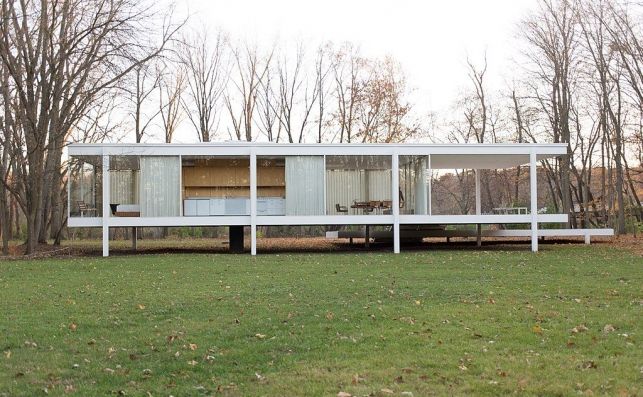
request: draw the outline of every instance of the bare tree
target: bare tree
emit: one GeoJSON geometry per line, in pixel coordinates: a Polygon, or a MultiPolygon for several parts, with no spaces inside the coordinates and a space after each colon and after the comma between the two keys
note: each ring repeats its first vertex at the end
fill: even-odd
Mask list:
{"type": "Polygon", "coordinates": [[[208,36],[207,30],[203,29],[184,39],[185,43],[180,51],[181,62],[185,68],[187,87],[187,94],[182,100],[184,110],[197,132],[199,140],[203,142],[208,142],[212,139],[219,117],[220,100],[225,91],[230,72],[226,58],[226,53],[228,38],[220,31],[212,38],[208,36]]]}
{"type": "Polygon", "coordinates": [[[364,85],[362,80],[367,61],[359,55],[359,49],[349,43],[346,43],[335,53],[332,65],[332,71],[335,84],[334,94],[337,102],[337,111],[332,115],[339,130],[339,142],[345,142],[350,143],[353,136],[353,130],[356,120],[356,114],[357,106],[360,96],[360,91],[364,85]]]}
{"type": "MultiPolygon", "coordinates": [[[[119,0],[108,2],[97,0],[65,0],[50,2],[0,0],[0,9],[4,21],[0,26],[0,59],[9,74],[9,81],[17,106],[13,109],[17,120],[16,127],[24,138],[25,150],[18,161],[29,166],[16,172],[15,177],[21,178],[24,194],[14,194],[26,214],[28,234],[26,253],[33,253],[38,241],[43,239],[50,207],[61,208],[62,198],[53,187],[61,185],[61,158],[66,139],[74,126],[101,93],[117,86],[125,76],[160,53],[178,28],[166,19],[159,21],[162,28],[160,41],[152,37],[151,22],[155,18],[145,3],[129,0],[119,0]]],[[[23,143],[14,141],[15,146],[23,143]]]]}
{"type": "Polygon", "coordinates": [[[239,140],[253,141],[253,119],[257,105],[259,93],[259,89],[262,85],[263,80],[269,71],[274,50],[265,56],[261,56],[256,46],[252,46],[246,43],[232,49],[236,73],[231,80],[234,88],[229,88],[225,96],[225,103],[229,113],[234,131],[235,138],[239,140]]]}
{"type": "Polygon", "coordinates": [[[294,58],[291,63],[288,53],[283,54],[282,58],[278,64],[279,88],[279,107],[278,118],[288,138],[288,143],[303,142],[304,134],[311,113],[319,93],[318,88],[318,78],[312,79],[308,78],[305,62],[305,51],[303,45],[298,43],[296,49],[294,58]]]}
{"type": "Polygon", "coordinates": [[[166,69],[161,78],[159,86],[159,98],[158,105],[163,127],[164,137],[164,141],[168,143],[172,142],[174,134],[183,117],[182,101],[182,97],[185,86],[185,74],[180,70],[175,71],[166,69]]]}
{"type": "MultiPolygon", "coordinates": [[[[523,26],[524,37],[529,45],[527,55],[533,68],[531,75],[535,81],[533,85],[535,98],[537,97],[549,122],[554,142],[570,144],[570,122],[572,110],[573,89],[577,59],[576,49],[578,46],[576,17],[577,15],[572,3],[566,0],[557,1],[551,0],[541,0],[539,10],[524,21],[523,26]],[[545,91],[546,95],[542,95],[541,90],[545,91]]],[[[575,218],[573,212],[570,179],[571,159],[569,155],[560,157],[558,164],[558,188],[563,212],[570,215],[570,225],[575,227],[575,218]]]]}

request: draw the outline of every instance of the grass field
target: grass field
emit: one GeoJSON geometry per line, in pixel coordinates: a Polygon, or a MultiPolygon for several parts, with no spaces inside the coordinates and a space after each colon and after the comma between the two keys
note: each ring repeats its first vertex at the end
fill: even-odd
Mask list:
{"type": "Polygon", "coordinates": [[[75,395],[131,395],[336,396],[341,392],[358,396],[493,395],[515,393],[527,395],[640,395],[643,391],[643,351],[640,346],[643,333],[643,259],[629,251],[606,246],[561,245],[544,247],[537,255],[521,249],[415,251],[394,255],[386,252],[244,255],[210,254],[186,254],[97,257],[0,262],[0,396],[75,395]]]}

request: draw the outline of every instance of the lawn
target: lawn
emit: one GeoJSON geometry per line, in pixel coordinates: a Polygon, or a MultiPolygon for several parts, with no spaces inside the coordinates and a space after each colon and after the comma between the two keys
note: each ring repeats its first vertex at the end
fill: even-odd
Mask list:
{"type": "Polygon", "coordinates": [[[357,396],[494,395],[518,392],[525,395],[638,395],[642,394],[643,352],[640,346],[643,329],[643,259],[629,251],[604,245],[554,245],[532,255],[525,247],[507,249],[415,251],[395,255],[385,252],[244,255],[203,254],[121,255],[105,259],[97,257],[0,262],[0,396],[67,395],[129,395],[336,396],[341,392],[357,396]]]}

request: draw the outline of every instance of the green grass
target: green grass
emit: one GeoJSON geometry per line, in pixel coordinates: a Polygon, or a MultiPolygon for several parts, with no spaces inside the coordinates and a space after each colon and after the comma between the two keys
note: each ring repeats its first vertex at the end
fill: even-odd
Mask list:
{"type": "Polygon", "coordinates": [[[546,246],[538,255],[522,250],[406,252],[399,255],[377,253],[237,255],[182,254],[76,258],[66,260],[0,261],[0,396],[71,395],[234,395],[335,396],[341,391],[357,395],[403,395],[497,395],[517,392],[527,395],[570,395],[591,392],[595,395],[634,395],[642,393],[643,354],[641,348],[643,296],[643,260],[628,251],[602,246],[546,246]]]}

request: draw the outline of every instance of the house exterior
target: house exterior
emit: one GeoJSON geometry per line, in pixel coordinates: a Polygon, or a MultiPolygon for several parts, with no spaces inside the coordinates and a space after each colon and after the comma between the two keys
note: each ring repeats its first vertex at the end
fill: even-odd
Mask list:
{"type": "Polygon", "coordinates": [[[70,169],[68,227],[101,227],[103,232],[103,256],[109,255],[109,228],[120,227],[193,226],[229,226],[235,235],[249,225],[251,233],[251,254],[256,256],[256,226],[271,225],[388,225],[392,233],[394,252],[400,253],[400,230],[410,225],[525,224],[533,252],[538,250],[539,223],[566,223],[569,215],[538,213],[536,169],[539,160],[567,155],[567,144],[286,144],[233,142],[229,143],[162,144],[72,144],[68,146],[70,169]],[[476,172],[476,210],[474,214],[434,214],[431,205],[431,178],[434,170],[471,169],[475,170],[512,168],[520,165],[527,166],[530,177],[530,202],[528,208],[516,211],[506,210],[483,213],[480,204],[480,181],[476,172]]]}

